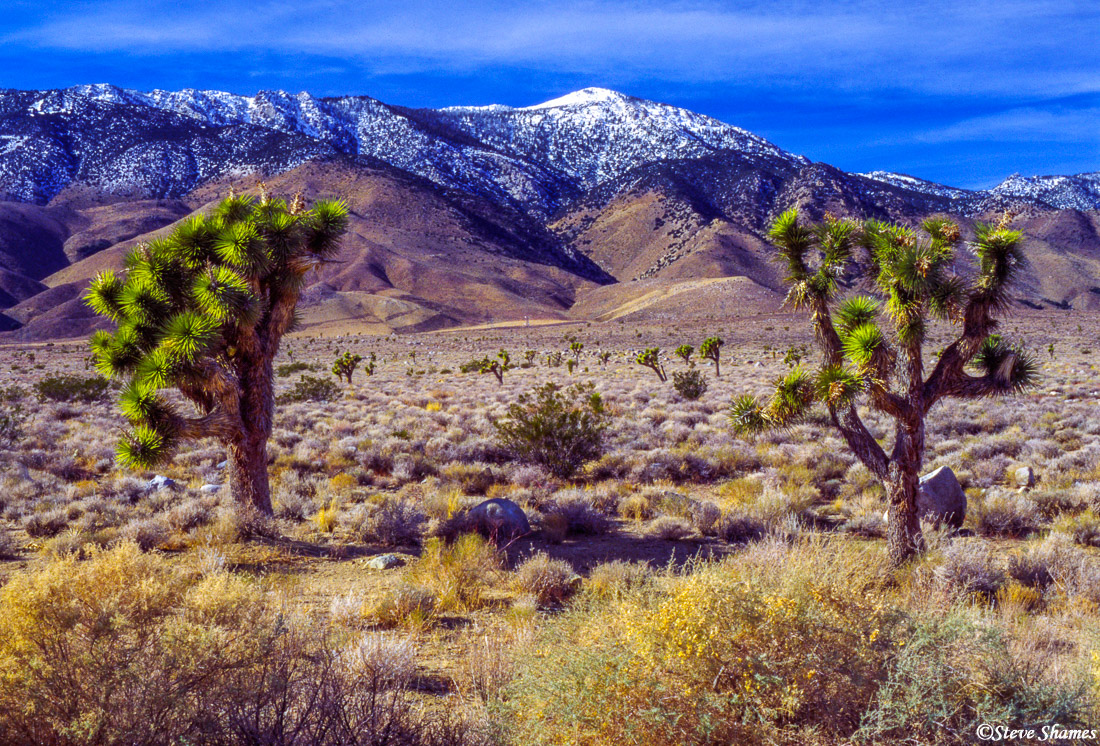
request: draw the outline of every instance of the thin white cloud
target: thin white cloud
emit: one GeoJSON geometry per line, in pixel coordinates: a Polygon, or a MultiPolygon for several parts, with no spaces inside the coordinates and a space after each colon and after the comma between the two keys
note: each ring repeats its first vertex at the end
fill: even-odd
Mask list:
{"type": "Polygon", "coordinates": [[[970,118],[939,129],[921,133],[913,137],[914,141],[934,144],[956,142],[979,141],[1046,142],[1080,143],[1083,149],[1090,147],[1095,150],[1100,144],[1100,108],[1061,109],[1049,110],[1028,107],[1009,110],[985,116],[970,118]]]}
{"type": "Polygon", "coordinates": [[[374,73],[421,71],[469,71],[488,66],[526,66],[544,71],[589,74],[613,70],[619,76],[838,90],[913,90],[922,92],[1053,96],[1100,91],[1100,53],[1092,38],[1100,23],[1100,8],[1074,2],[960,2],[941,0],[902,4],[881,0],[836,4],[796,0],[786,3],[670,3],[575,2],[514,4],[486,2],[351,3],[322,1],[243,3],[239,0],[182,4],[118,0],[59,11],[35,24],[0,36],[0,43],[85,52],[108,52],[153,55],[178,52],[225,53],[256,51],[353,59],[374,73]]]}

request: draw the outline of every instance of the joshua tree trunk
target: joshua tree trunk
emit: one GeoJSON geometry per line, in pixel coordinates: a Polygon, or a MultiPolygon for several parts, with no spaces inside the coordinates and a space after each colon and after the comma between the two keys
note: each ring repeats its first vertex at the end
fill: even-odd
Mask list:
{"type": "Polygon", "coordinates": [[[232,497],[238,504],[251,506],[261,513],[269,514],[273,512],[270,496],[270,488],[267,466],[267,443],[271,434],[273,419],[273,365],[270,357],[265,356],[251,363],[243,362],[239,368],[242,385],[240,404],[242,428],[227,444],[229,480],[232,497]]]}
{"type": "Polygon", "coordinates": [[[249,506],[262,513],[270,515],[273,511],[270,496],[270,490],[267,467],[267,456],[266,437],[247,436],[238,443],[232,443],[227,446],[229,482],[232,497],[237,504],[249,506]]]}
{"type": "Polygon", "coordinates": [[[888,550],[893,566],[899,566],[924,550],[924,543],[921,531],[917,502],[919,491],[919,481],[924,445],[924,423],[917,417],[915,422],[908,424],[899,424],[897,436],[885,483],[889,505],[887,537],[888,550]]]}

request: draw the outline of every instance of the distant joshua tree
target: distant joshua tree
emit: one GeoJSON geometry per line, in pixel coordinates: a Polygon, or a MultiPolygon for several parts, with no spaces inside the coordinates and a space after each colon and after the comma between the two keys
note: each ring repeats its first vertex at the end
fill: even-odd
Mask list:
{"type": "Polygon", "coordinates": [[[720,361],[721,349],[724,343],[720,337],[714,336],[706,338],[700,345],[699,353],[702,358],[712,361],[714,364],[716,377],[720,377],[720,361]]]}
{"type": "Polygon", "coordinates": [[[498,384],[503,385],[503,376],[505,372],[512,369],[510,362],[510,354],[506,351],[502,349],[498,352],[497,359],[491,359],[486,356],[479,364],[479,373],[491,373],[497,378],[498,384]]]}
{"type": "Polygon", "coordinates": [[[332,367],[332,373],[339,378],[345,380],[348,385],[351,385],[353,373],[363,359],[361,355],[346,351],[336,359],[332,367]]]}
{"type": "Polygon", "coordinates": [[[296,321],[296,307],[306,274],[336,253],[347,225],[347,206],[339,201],[318,202],[308,211],[299,195],[292,204],[269,198],[262,186],[260,200],[231,195],[206,216],[190,218],[165,238],[139,246],[129,253],[123,275],[102,271],[93,281],[85,302],[118,325],[116,332],[96,332],[90,342],[99,372],[128,381],[119,403],[131,426],[117,447],[121,462],[144,469],[169,459],[183,441],[214,436],[227,447],[229,485],[235,501],[264,513],[271,513],[266,451],[273,420],[273,361],[283,336],[296,321]],[[182,413],[160,391],[175,387],[197,410],[193,417],[182,413]]]}
{"type": "Polygon", "coordinates": [[[649,368],[655,372],[661,382],[666,382],[667,378],[663,365],[659,360],[660,350],[656,347],[646,349],[638,354],[635,359],[636,363],[645,367],[649,368]]]}
{"type": "Polygon", "coordinates": [[[959,227],[947,219],[926,219],[921,233],[905,227],[872,221],[860,225],[828,217],[822,224],[800,225],[797,211],[791,209],[776,221],[769,235],[786,267],[787,304],[809,311],[823,363],[815,373],[796,367],[778,381],[772,398],[763,405],[750,395],[736,399],[730,414],[735,429],[743,434],[788,427],[804,420],[814,403],[824,403],[832,422],[856,456],[885,486],[889,502],[888,548],[893,565],[899,566],[924,549],[916,505],[925,445],[925,419],[934,405],[945,397],[974,398],[1014,394],[1034,384],[1038,368],[1031,357],[993,333],[997,326],[995,316],[1008,310],[1009,290],[1024,263],[1019,232],[1008,229],[1009,215],[995,225],[978,225],[973,249],[978,271],[972,281],[955,274],[951,268],[960,239],[959,227]],[[958,328],[957,337],[943,351],[931,372],[926,374],[922,349],[930,320],[948,320],[958,328]],[[839,285],[858,246],[867,250],[859,269],[885,303],[864,295],[839,302],[839,285]],[[894,445],[888,454],[866,427],[856,407],[862,401],[896,422],[894,445]],[[965,371],[970,363],[976,374],[965,371]]]}

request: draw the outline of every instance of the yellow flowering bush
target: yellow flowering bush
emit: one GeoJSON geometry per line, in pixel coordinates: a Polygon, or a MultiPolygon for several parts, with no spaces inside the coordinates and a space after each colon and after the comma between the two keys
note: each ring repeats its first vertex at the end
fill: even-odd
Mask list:
{"type": "Polygon", "coordinates": [[[518,669],[537,673],[517,679],[506,705],[518,743],[747,743],[793,739],[806,727],[839,734],[854,732],[888,654],[887,633],[891,623],[877,588],[878,579],[864,549],[817,541],[793,547],[771,543],[752,548],[743,556],[694,568],[692,572],[665,578],[603,602],[591,595],[539,650],[542,658],[518,669]]]}

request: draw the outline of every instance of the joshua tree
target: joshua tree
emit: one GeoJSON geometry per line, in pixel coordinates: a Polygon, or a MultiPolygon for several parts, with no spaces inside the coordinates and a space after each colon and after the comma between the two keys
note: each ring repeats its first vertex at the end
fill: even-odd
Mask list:
{"type": "Polygon", "coordinates": [[[567,371],[571,376],[573,374],[578,363],[576,359],[568,359],[566,362],[567,371]]]}
{"type": "Polygon", "coordinates": [[[375,352],[371,352],[368,362],[364,366],[364,372],[369,376],[373,376],[376,370],[376,365],[377,357],[375,352]]]}
{"type": "Polygon", "coordinates": [[[483,373],[492,372],[498,381],[501,386],[503,382],[503,374],[512,368],[510,361],[510,354],[502,348],[498,353],[496,361],[486,357],[479,362],[479,372],[483,373]]]}
{"type": "Polygon", "coordinates": [[[585,345],[581,342],[575,340],[570,342],[569,350],[573,355],[575,361],[579,362],[579,357],[585,345]]]}
{"type": "Polygon", "coordinates": [[[229,482],[233,498],[264,513],[271,513],[266,444],[271,432],[273,411],[273,361],[283,336],[296,321],[295,309],[306,274],[336,252],[347,224],[347,208],[343,202],[320,202],[307,212],[299,195],[292,205],[268,198],[264,189],[259,201],[231,195],[208,215],[189,219],[164,239],[141,245],[129,253],[122,276],[106,270],[94,279],[85,300],[98,313],[118,324],[115,332],[98,331],[90,340],[97,367],[105,376],[128,380],[119,404],[131,425],[117,448],[122,463],[145,469],[169,458],[183,441],[205,437],[217,437],[227,448],[229,482]],[[175,387],[198,411],[186,415],[159,392],[175,387]]]}
{"type": "Polygon", "coordinates": [[[646,349],[637,355],[634,361],[638,364],[651,369],[656,373],[660,381],[665,382],[667,379],[663,366],[659,359],[660,352],[659,348],[654,347],[646,349]]]}
{"type": "Polygon", "coordinates": [[[753,432],[790,426],[804,419],[815,402],[824,403],[831,420],[855,455],[885,486],[889,502],[888,547],[893,564],[900,565],[924,548],[917,510],[917,497],[925,444],[925,419],[934,405],[946,397],[976,398],[1012,394],[1033,384],[1037,369],[1033,358],[995,335],[996,315],[1008,309],[1010,287],[1024,261],[1020,233],[1007,228],[1007,217],[995,226],[979,225],[973,248],[977,266],[976,276],[967,280],[950,270],[960,238],[958,226],[946,219],[925,220],[922,233],[899,226],[870,221],[862,226],[830,218],[818,225],[801,225],[795,210],[782,214],[768,234],[786,268],[787,304],[809,312],[823,361],[814,374],[797,367],[780,379],[770,401],[762,405],[749,395],[737,399],[730,416],[738,432],[753,432]],[[860,271],[886,303],[864,295],[838,302],[839,284],[858,245],[868,250],[860,271]],[[926,375],[922,348],[931,320],[946,319],[957,327],[957,336],[943,351],[931,372],[926,375]],[[865,426],[856,407],[860,401],[895,420],[894,445],[888,454],[865,426]],[[976,369],[976,376],[964,370],[969,363],[976,369]]]}
{"type": "Polygon", "coordinates": [[[538,354],[538,352],[534,350],[525,350],[524,355],[525,361],[527,365],[533,365],[534,361],[538,354]]]}
{"type": "Polygon", "coordinates": [[[612,357],[612,353],[608,351],[602,351],[598,353],[597,358],[601,366],[606,365],[612,357]]]}
{"type": "Polygon", "coordinates": [[[687,344],[682,344],[674,350],[674,354],[681,358],[688,366],[695,366],[691,359],[694,352],[694,346],[687,344]]]}
{"type": "Polygon", "coordinates": [[[361,355],[346,351],[339,357],[335,361],[332,367],[332,373],[339,378],[345,380],[348,385],[351,385],[353,373],[363,359],[361,355]]]}
{"type": "Polygon", "coordinates": [[[700,344],[699,353],[703,359],[711,360],[714,364],[716,377],[720,377],[720,350],[724,343],[721,338],[716,336],[707,338],[700,344]]]}

